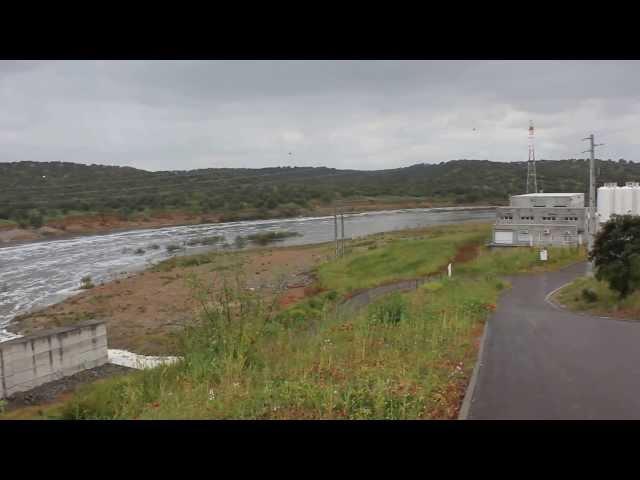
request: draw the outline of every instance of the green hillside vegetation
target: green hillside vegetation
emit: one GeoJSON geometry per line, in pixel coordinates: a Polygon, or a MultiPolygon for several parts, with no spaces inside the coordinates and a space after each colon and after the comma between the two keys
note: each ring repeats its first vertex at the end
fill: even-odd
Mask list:
{"type": "MultiPolygon", "coordinates": [[[[585,258],[583,249],[550,249],[549,262],[542,267],[534,250],[526,248],[491,251],[482,246],[489,230],[486,225],[471,224],[448,226],[373,237],[352,245],[348,257],[330,263],[325,267],[351,274],[345,265],[366,258],[353,274],[359,278],[366,273],[375,283],[387,280],[386,272],[371,265],[372,252],[385,257],[390,265],[399,264],[397,278],[414,275],[417,269],[398,246],[421,244],[425,253],[420,259],[430,266],[420,273],[432,273],[449,260],[453,250],[440,248],[444,242],[461,245],[467,242],[479,249],[479,257],[457,265],[453,279],[444,278],[427,283],[414,292],[386,296],[355,314],[345,317],[336,307],[347,287],[338,276],[325,276],[323,283],[328,290],[289,308],[307,312],[304,316],[284,315],[261,302],[229,269],[219,269],[229,288],[219,296],[209,298],[206,309],[183,334],[182,342],[183,361],[86,386],[68,403],[43,412],[44,417],[75,419],[283,419],[404,419],[455,418],[477,356],[476,342],[485,319],[493,311],[500,292],[509,286],[500,276],[535,268],[557,268],[585,258]]],[[[229,256],[219,256],[211,261],[226,262],[229,256]]]]}
{"type": "MultiPolygon", "coordinates": [[[[158,212],[176,210],[204,214],[214,212],[223,214],[223,220],[245,219],[242,212],[251,211],[252,217],[294,216],[314,205],[330,205],[343,199],[355,198],[412,197],[445,204],[505,204],[510,194],[522,193],[525,189],[526,162],[505,163],[482,160],[456,160],[437,164],[420,164],[404,168],[374,171],[341,170],[323,167],[285,167],[254,169],[206,169],[187,171],[150,172],[129,167],[88,165],[60,162],[26,162],[0,163],[0,220],[14,220],[24,226],[37,226],[44,220],[74,214],[115,213],[125,219],[133,215],[151,215],[158,212]]],[[[538,185],[545,191],[586,192],[587,160],[571,159],[556,161],[538,161],[538,185]]],[[[599,162],[599,182],[640,180],[640,163],[607,160],[599,162]]]]}

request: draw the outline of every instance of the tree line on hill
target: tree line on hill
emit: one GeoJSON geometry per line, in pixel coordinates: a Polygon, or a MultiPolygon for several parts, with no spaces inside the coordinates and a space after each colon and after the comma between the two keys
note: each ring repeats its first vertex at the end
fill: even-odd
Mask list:
{"type": "MultiPolygon", "coordinates": [[[[499,205],[507,202],[509,195],[525,193],[526,162],[494,162],[486,160],[453,160],[436,164],[419,164],[403,168],[373,171],[343,170],[324,167],[280,167],[253,169],[216,168],[187,171],[169,171],[151,172],[129,167],[78,164],[65,162],[24,162],[0,163],[0,219],[16,221],[22,225],[40,226],[45,218],[77,213],[117,214],[125,218],[135,213],[174,210],[202,213],[218,212],[231,220],[241,211],[254,210],[257,217],[266,217],[276,209],[280,215],[292,215],[318,204],[329,205],[342,199],[390,196],[417,197],[439,203],[464,204],[482,203],[499,205]]],[[[586,159],[552,160],[537,161],[538,185],[545,192],[587,192],[588,163],[586,159]]],[[[621,160],[598,160],[598,183],[640,180],[640,163],[621,160]]]]}

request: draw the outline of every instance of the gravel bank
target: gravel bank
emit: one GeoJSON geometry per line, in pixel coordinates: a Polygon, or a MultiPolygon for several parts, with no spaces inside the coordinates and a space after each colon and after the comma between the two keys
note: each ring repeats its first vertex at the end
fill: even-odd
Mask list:
{"type": "Polygon", "coordinates": [[[82,385],[91,383],[99,379],[106,378],[117,375],[126,374],[135,371],[134,369],[119,365],[109,363],[102,366],[80,372],[40,386],[30,390],[14,394],[6,399],[5,411],[10,411],[22,407],[47,404],[56,401],[61,395],[72,392],[82,385]]]}

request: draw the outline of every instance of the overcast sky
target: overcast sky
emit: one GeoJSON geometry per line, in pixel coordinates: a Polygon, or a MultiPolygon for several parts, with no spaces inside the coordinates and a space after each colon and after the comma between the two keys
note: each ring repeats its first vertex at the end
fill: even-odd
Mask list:
{"type": "Polygon", "coordinates": [[[61,61],[27,62],[0,61],[0,161],[57,161],[125,165],[151,170],[187,169],[208,167],[323,166],[359,169],[382,169],[465,158],[501,161],[526,161],[528,120],[535,123],[537,159],[579,158],[588,145],[580,140],[592,132],[602,146],[598,157],[639,160],[640,128],[640,61],[61,61]]]}

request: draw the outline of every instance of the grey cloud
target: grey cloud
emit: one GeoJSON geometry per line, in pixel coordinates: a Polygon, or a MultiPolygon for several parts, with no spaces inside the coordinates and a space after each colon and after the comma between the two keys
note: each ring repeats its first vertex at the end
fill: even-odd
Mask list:
{"type": "Polygon", "coordinates": [[[502,161],[524,160],[527,153],[527,127],[530,119],[537,124],[538,158],[561,158],[578,154],[584,147],[580,139],[593,131],[607,143],[608,157],[636,159],[636,133],[640,123],[640,65],[635,61],[316,61],[66,61],[52,62],[0,62],[0,161],[31,160],[118,164],[155,170],[229,166],[256,167],[291,164],[367,169],[390,168],[423,162],[432,163],[459,158],[475,158],[502,161]]]}

